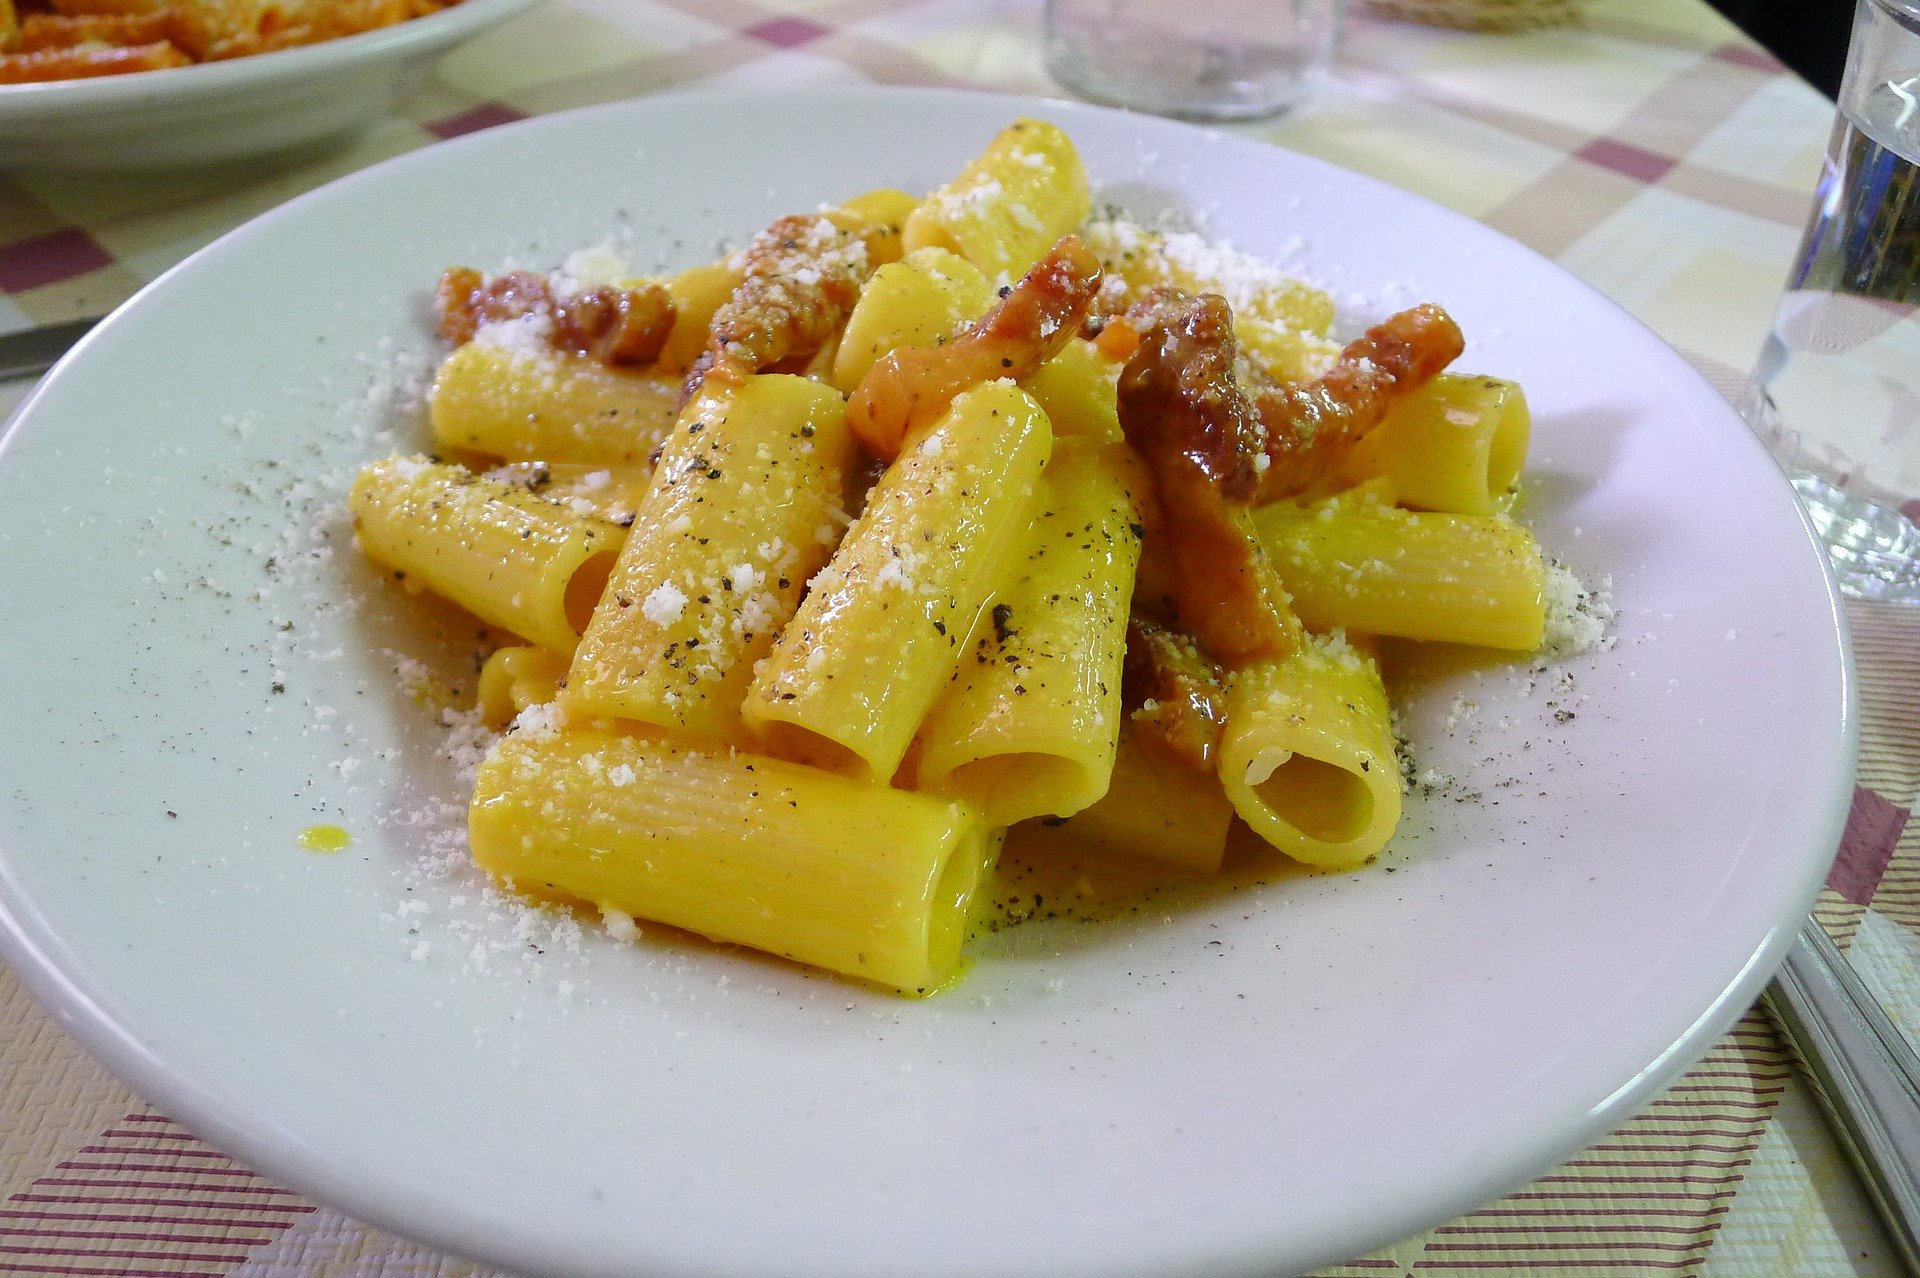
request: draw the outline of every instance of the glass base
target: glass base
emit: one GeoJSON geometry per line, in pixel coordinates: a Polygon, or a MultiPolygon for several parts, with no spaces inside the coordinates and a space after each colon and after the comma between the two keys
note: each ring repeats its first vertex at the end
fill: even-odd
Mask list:
{"type": "Polygon", "coordinates": [[[1073,94],[1099,104],[1203,123],[1224,123],[1262,119],[1299,106],[1311,94],[1312,84],[1304,75],[1276,86],[1230,80],[1219,82],[1174,81],[1165,76],[1104,73],[1071,50],[1049,46],[1045,65],[1054,80],[1073,94]]]}
{"type": "Polygon", "coordinates": [[[1070,91],[1094,101],[1157,114],[1202,121],[1248,120],[1272,115],[1302,103],[1329,63],[1344,0],[1081,0],[1046,0],[1043,17],[1045,61],[1052,78],[1070,91]]]}
{"type": "Polygon", "coordinates": [[[1851,598],[1920,605],[1920,527],[1898,509],[1863,500],[1817,476],[1799,470],[1788,471],[1793,484],[1828,550],[1830,562],[1841,592],[1851,598]]]}

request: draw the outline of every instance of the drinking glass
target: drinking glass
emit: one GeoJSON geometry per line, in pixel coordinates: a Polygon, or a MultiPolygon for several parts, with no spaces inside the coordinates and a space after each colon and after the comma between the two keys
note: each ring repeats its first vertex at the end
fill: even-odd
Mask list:
{"type": "Polygon", "coordinates": [[[1846,73],[1811,219],[1741,409],[1786,468],[1828,548],[1842,592],[1857,597],[1920,604],[1920,381],[1920,0],[1858,0],[1846,73]]]}
{"type": "Polygon", "coordinates": [[[1046,59],[1051,74],[1068,89],[1093,100],[1164,115],[1203,120],[1249,119],[1271,114],[1301,102],[1330,62],[1345,0],[1046,0],[1044,15],[1046,59]]]}

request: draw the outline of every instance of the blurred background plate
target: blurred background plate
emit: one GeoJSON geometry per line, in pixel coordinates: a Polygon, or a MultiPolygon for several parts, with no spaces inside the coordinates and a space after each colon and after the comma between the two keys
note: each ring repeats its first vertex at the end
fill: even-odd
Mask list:
{"type": "Polygon", "coordinates": [[[274,52],[165,70],[79,80],[0,86],[0,167],[103,171],[207,164],[282,151],[349,135],[383,117],[440,55],[531,6],[535,0],[463,0],[435,14],[360,34],[274,52]]]}

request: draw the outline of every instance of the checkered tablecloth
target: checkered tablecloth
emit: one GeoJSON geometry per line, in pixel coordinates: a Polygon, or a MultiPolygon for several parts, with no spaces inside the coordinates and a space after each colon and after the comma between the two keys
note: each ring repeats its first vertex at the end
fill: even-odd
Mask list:
{"type": "MultiPolygon", "coordinates": [[[[1636,313],[1726,388],[1756,354],[1810,201],[1833,108],[1696,0],[1619,0],[1591,5],[1583,25],[1505,37],[1445,32],[1353,13],[1332,87],[1305,111],[1240,130],[1373,174],[1463,211],[1547,254],[1636,313]]],[[[330,178],[437,140],[564,108],[691,87],[895,83],[1054,94],[1039,56],[1039,0],[553,0],[450,56],[396,117],[341,151],[207,175],[137,179],[41,175],[0,181],[0,329],[101,312],[230,227],[330,178]]],[[[1328,1273],[1523,1270],[1560,1273],[1893,1274],[1899,1264],[1767,1021],[1754,1012],[1640,1117],[1552,1174],[1488,1208],[1328,1273]]],[[[263,1180],[151,1110],[76,1048],[0,969],[0,1273],[63,1275],[453,1275],[474,1267],[377,1232],[263,1180]]],[[[1920,611],[1856,605],[1852,618],[1863,700],[1861,778],[1840,856],[1818,910],[1902,1025],[1920,1027],[1920,823],[1908,823],[1920,783],[1920,611]]]]}

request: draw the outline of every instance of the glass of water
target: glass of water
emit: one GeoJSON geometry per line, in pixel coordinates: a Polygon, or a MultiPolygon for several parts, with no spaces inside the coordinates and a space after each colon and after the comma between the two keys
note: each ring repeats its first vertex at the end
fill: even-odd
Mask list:
{"type": "Polygon", "coordinates": [[[1825,540],[1839,585],[1850,596],[1920,604],[1920,333],[1920,0],[1858,0],[1848,64],[1811,220],[1741,409],[1783,463],[1825,540]]]}
{"type": "Polygon", "coordinates": [[[1203,120],[1249,119],[1272,114],[1302,101],[1330,62],[1344,6],[1343,0],[1046,0],[1044,15],[1047,66],[1055,79],[1073,92],[1096,101],[1164,115],[1203,120]]]}

